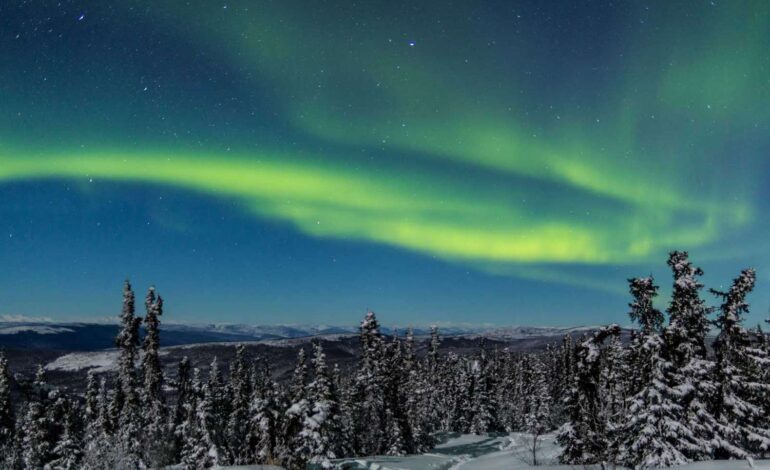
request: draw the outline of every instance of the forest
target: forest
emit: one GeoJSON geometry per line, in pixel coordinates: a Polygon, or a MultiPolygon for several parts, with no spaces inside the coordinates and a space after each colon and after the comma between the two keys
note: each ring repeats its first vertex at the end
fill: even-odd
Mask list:
{"type": "Polygon", "coordinates": [[[635,468],[669,467],[693,461],[762,458],[770,452],[770,343],[760,327],[751,330],[742,324],[756,279],[753,269],[742,270],[727,290],[705,290],[700,280],[703,271],[692,264],[686,251],[668,255],[673,281],[671,300],[663,311],[654,304],[659,290],[653,277],[629,279],[629,318],[635,327],[629,333],[618,325],[609,325],[577,339],[569,336],[540,352],[519,352],[487,347],[482,337],[474,354],[443,353],[438,329],[433,328],[429,337],[382,335],[376,313],[369,311],[360,324],[360,349],[357,364],[344,369],[328,363],[320,341],[299,350],[291,380],[277,381],[266,359],[248,355],[242,345],[235,345],[236,357],[224,371],[214,356],[205,375],[185,358],[178,362],[174,376],[164,376],[160,352],[162,299],[152,287],[145,296],[143,318],[136,314],[134,290],[125,282],[119,332],[114,342],[120,357],[116,374],[89,374],[84,395],[76,394],[48,385],[42,365],[35,376],[23,381],[9,375],[7,359],[0,356],[0,466],[9,469],[130,469],[163,467],[202,469],[219,465],[274,464],[289,469],[332,468],[336,459],[352,456],[413,454],[429,451],[445,433],[527,432],[531,439],[531,464],[538,465],[538,445],[543,435],[554,432],[561,447],[560,462],[571,465],[597,464],[635,468]],[[425,354],[418,354],[420,342],[428,342],[425,354]]]}

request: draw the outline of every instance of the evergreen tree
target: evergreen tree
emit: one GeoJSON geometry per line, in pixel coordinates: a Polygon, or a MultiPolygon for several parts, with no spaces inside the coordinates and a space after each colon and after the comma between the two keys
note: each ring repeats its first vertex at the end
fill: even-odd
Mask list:
{"type": "Polygon", "coordinates": [[[543,435],[552,429],[552,425],[550,421],[550,416],[552,400],[549,392],[549,388],[544,365],[537,358],[533,363],[533,379],[531,387],[530,398],[529,404],[525,418],[526,428],[531,437],[531,445],[530,445],[532,465],[538,465],[538,453],[543,435]]]}
{"type": "Polygon", "coordinates": [[[599,386],[601,395],[601,416],[605,423],[607,448],[603,459],[611,464],[617,464],[623,443],[624,433],[624,425],[627,419],[628,385],[624,373],[628,365],[626,361],[626,352],[622,346],[620,336],[618,335],[611,338],[605,350],[603,360],[599,386]]]}
{"type": "Polygon", "coordinates": [[[172,425],[174,436],[174,448],[173,453],[175,461],[181,461],[181,452],[187,438],[185,434],[187,427],[187,422],[189,411],[191,407],[190,400],[193,393],[191,375],[191,367],[188,357],[184,356],[177,365],[176,390],[176,402],[173,415],[172,425]]]}
{"type": "Polygon", "coordinates": [[[181,450],[181,462],[189,469],[207,469],[219,464],[219,456],[206,425],[205,407],[202,399],[202,388],[200,378],[200,371],[196,368],[193,373],[193,377],[185,406],[185,419],[179,431],[183,442],[181,450]]]}
{"type": "Polygon", "coordinates": [[[145,329],[145,335],[143,343],[143,354],[141,366],[143,377],[142,401],[143,445],[145,460],[156,466],[160,466],[169,463],[170,456],[173,452],[173,443],[166,438],[167,423],[162,389],[163,379],[162,369],[159,352],[160,344],[159,318],[163,312],[163,299],[155,294],[155,290],[152,286],[148,291],[145,301],[146,314],[144,319],[145,329]]]}
{"type": "Polygon", "coordinates": [[[326,468],[331,466],[330,460],[339,457],[338,450],[340,446],[341,430],[337,392],[332,382],[326,363],[325,355],[319,341],[314,347],[314,356],[312,361],[315,369],[314,379],[308,386],[310,406],[309,413],[305,416],[303,429],[300,433],[301,438],[304,442],[303,447],[307,449],[310,456],[310,462],[326,468]]]}
{"type": "Polygon", "coordinates": [[[87,376],[85,396],[85,402],[84,419],[86,428],[93,428],[97,425],[99,414],[99,386],[96,380],[96,377],[92,370],[89,370],[87,376]]]}
{"type": "Polygon", "coordinates": [[[0,449],[4,449],[13,443],[15,428],[15,420],[11,401],[10,378],[8,370],[8,364],[4,354],[0,353],[0,449]]]}
{"type": "Polygon", "coordinates": [[[113,424],[117,438],[117,443],[120,449],[119,459],[122,465],[131,466],[140,466],[142,451],[140,413],[135,366],[139,341],[139,329],[141,322],[141,318],[135,316],[135,297],[130,284],[127,280],[124,285],[123,298],[123,306],[120,318],[121,324],[115,343],[120,352],[118,363],[118,377],[112,405],[113,424]]]}
{"type": "Polygon", "coordinates": [[[705,344],[710,322],[707,316],[711,311],[700,297],[700,291],[703,287],[698,278],[703,275],[703,270],[692,265],[686,252],[674,252],[670,254],[668,264],[672,269],[674,281],[672,299],[668,309],[670,320],[665,332],[666,347],[663,354],[672,366],[668,373],[669,383],[677,389],[678,401],[681,406],[681,414],[678,419],[693,435],[695,439],[694,444],[688,440],[682,440],[679,450],[691,460],[700,460],[710,458],[714,451],[714,443],[719,440],[715,433],[715,419],[709,412],[707,405],[715,388],[711,377],[714,364],[707,356],[705,344]]]}
{"type": "Polygon", "coordinates": [[[21,451],[24,468],[38,469],[43,467],[50,457],[50,444],[47,438],[47,421],[44,406],[37,400],[32,400],[27,403],[23,418],[21,425],[21,451]]]}
{"type": "Polygon", "coordinates": [[[254,434],[255,450],[255,459],[257,463],[269,464],[277,462],[278,452],[278,435],[280,423],[279,419],[280,413],[276,396],[276,385],[273,381],[269,368],[265,369],[263,382],[259,388],[255,387],[254,397],[251,404],[252,421],[251,428],[254,434]]]}
{"type": "Polygon", "coordinates": [[[487,385],[485,366],[482,358],[472,363],[470,376],[472,393],[471,398],[472,402],[471,407],[471,412],[469,417],[470,423],[470,432],[477,434],[485,434],[493,428],[494,412],[492,401],[487,385]]]}
{"type": "Polygon", "coordinates": [[[230,384],[232,408],[228,419],[226,431],[230,460],[234,465],[248,464],[253,457],[248,444],[248,437],[250,433],[250,424],[249,411],[252,386],[246,360],[245,347],[240,343],[236,348],[236,354],[230,369],[230,384]]]}
{"type": "Polygon", "coordinates": [[[770,365],[770,361],[751,343],[748,332],[742,325],[742,316],[749,311],[746,296],[753,290],[755,283],[755,271],[747,268],[734,280],[730,289],[726,292],[711,290],[722,300],[716,324],[721,330],[714,344],[717,361],[716,370],[717,391],[714,401],[714,413],[718,424],[719,444],[716,455],[719,458],[744,458],[752,454],[767,451],[770,447],[770,432],[767,428],[761,403],[770,391],[770,386],[761,381],[760,370],[770,365]]]}
{"type": "Polygon", "coordinates": [[[564,448],[559,458],[562,463],[577,465],[593,464],[602,462],[608,447],[606,423],[600,412],[601,405],[598,387],[601,371],[601,345],[607,339],[620,333],[617,324],[600,329],[590,338],[581,342],[576,351],[576,369],[575,380],[565,403],[568,420],[560,429],[556,439],[564,448]]]}
{"type": "Polygon", "coordinates": [[[428,369],[432,372],[434,371],[438,363],[438,355],[440,344],[440,339],[437,326],[431,326],[430,331],[430,339],[428,351],[427,356],[428,365],[428,369]]]}
{"type": "Polygon", "coordinates": [[[622,445],[618,447],[619,460],[635,468],[643,468],[678,465],[689,461],[685,452],[695,453],[700,448],[696,435],[683,424],[684,410],[680,404],[681,392],[673,383],[674,365],[665,357],[665,344],[661,335],[662,314],[652,305],[658,289],[652,277],[629,279],[630,291],[634,299],[629,316],[641,326],[634,338],[631,347],[631,358],[634,369],[633,380],[627,406],[630,419],[624,426],[622,445]]]}
{"type": "Polygon", "coordinates": [[[204,423],[216,450],[217,461],[221,463],[226,463],[227,435],[225,431],[232,408],[232,404],[229,398],[219,365],[216,356],[210,365],[208,380],[204,387],[204,400],[203,407],[205,411],[204,418],[206,423],[204,423]]]}
{"type": "Polygon", "coordinates": [[[57,470],[73,470],[81,468],[82,448],[82,443],[77,432],[73,412],[72,405],[69,404],[63,417],[63,429],[53,450],[54,459],[46,466],[46,469],[57,470]]]}
{"type": "Polygon", "coordinates": [[[144,419],[145,423],[153,428],[160,425],[164,410],[162,389],[163,379],[162,368],[159,355],[160,341],[159,327],[160,323],[159,319],[163,311],[163,301],[161,297],[155,295],[155,289],[151,287],[148,292],[145,303],[146,315],[144,319],[145,329],[145,335],[143,343],[142,371],[143,377],[144,419]]]}
{"type": "Polygon", "coordinates": [[[669,385],[672,364],[662,356],[664,345],[662,338],[656,332],[643,336],[644,342],[640,344],[642,352],[648,363],[647,368],[650,379],[636,395],[632,397],[628,408],[630,420],[627,426],[625,444],[621,452],[621,460],[627,465],[634,468],[645,468],[666,467],[684,464],[690,460],[679,449],[684,446],[697,447],[696,439],[690,430],[685,427],[680,420],[683,408],[678,404],[679,396],[677,390],[669,385]]]}
{"type": "Polygon", "coordinates": [[[282,430],[281,449],[280,453],[282,465],[290,469],[303,468],[311,457],[309,448],[305,444],[301,434],[305,424],[305,419],[310,413],[311,406],[308,397],[306,381],[307,375],[306,354],[302,347],[298,352],[297,363],[294,370],[290,387],[290,401],[283,420],[284,424],[282,430]]]}
{"type": "Polygon", "coordinates": [[[386,434],[387,430],[386,397],[383,391],[385,387],[385,379],[384,342],[379,330],[379,323],[374,312],[369,311],[361,323],[360,331],[361,357],[358,369],[354,378],[353,405],[351,412],[353,446],[357,454],[370,455],[382,454],[387,450],[386,434]]]}

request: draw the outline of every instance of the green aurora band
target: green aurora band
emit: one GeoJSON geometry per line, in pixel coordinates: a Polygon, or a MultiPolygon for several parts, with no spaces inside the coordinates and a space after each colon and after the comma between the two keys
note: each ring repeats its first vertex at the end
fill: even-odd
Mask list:
{"type": "MultiPolygon", "coordinates": [[[[538,50],[538,32],[524,28],[523,40],[500,53],[486,35],[452,23],[474,12],[468,3],[437,21],[426,10],[400,24],[386,3],[329,11],[285,2],[271,6],[269,13],[246,2],[231,2],[227,11],[213,11],[203,3],[162,2],[153,12],[157,28],[169,27],[177,41],[218,58],[226,69],[239,71],[247,82],[270,90],[279,117],[309,145],[295,151],[264,141],[256,151],[244,144],[227,153],[219,142],[199,148],[151,142],[141,147],[96,139],[84,151],[73,145],[41,146],[0,129],[6,143],[0,149],[0,181],[95,178],[163,185],[236,200],[257,217],[288,222],[307,235],[387,244],[490,272],[580,284],[591,282],[559,274],[561,265],[623,265],[647,262],[676,247],[728,254],[731,236],[753,227],[757,220],[757,196],[765,159],[757,157],[766,146],[770,96],[767,44],[770,31],[770,2],[755,2],[728,8],[729,16],[698,8],[696,18],[682,24],[683,6],[657,3],[660,25],[655,33],[623,36],[625,52],[612,57],[614,72],[595,87],[590,76],[569,73],[582,56],[549,62],[557,46],[546,42],[538,50]],[[416,48],[405,46],[407,29],[418,31],[416,48]],[[339,19],[348,16],[370,19],[365,28],[339,19]],[[528,74],[544,70],[550,81],[542,84],[528,74]],[[740,139],[746,158],[731,155],[740,139]],[[460,30],[449,38],[443,29],[460,30]]],[[[627,22],[639,11],[629,7],[627,22]]]]}

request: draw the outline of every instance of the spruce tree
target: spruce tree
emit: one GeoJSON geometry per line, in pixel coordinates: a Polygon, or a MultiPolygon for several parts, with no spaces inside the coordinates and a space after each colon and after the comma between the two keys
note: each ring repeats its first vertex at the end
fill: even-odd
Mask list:
{"type": "Polygon", "coordinates": [[[684,446],[697,447],[696,439],[690,430],[686,428],[680,420],[683,408],[678,404],[679,396],[677,390],[669,385],[669,379],[673,365],[663,357],[664,342],[658,334],[653,333],[644,336],[644,342],[639,345],[647,362],[646,368],[650,379],[637,394],[631,398],[628,408],[630,420],[627,425],[625,442],[621,450],[620,461],[633,468],[644,468],[667,467],[684,464],[690,461],[680,449],[684,446]]]}
{"type": "Polygon", "coordinates": [[[190,402],[193,391],[192,389],[191,370],[189,359],[185,356],[180,361],[177,366],[176,389],[176,402],[173,415],[172,425],[174,436],[174,448],[173,453],[175,461],[181,461],[181,456],[182,448],[186,440],[185,432],[189,410],[191,406],[190,402]]]}
{"type": "Polygon", "coordinates": [[[623,348],[620,337],[616,335],[611,338],[603,354],[602,367],[600,378],[600,393],[603,398],[601,402],[601,416],[605,423],[606,437],[606,449],[602,460],[612,464],[617,464],[624,437],[624,426],[627,419],[628,389],[628,384],[624,373],[627,369],[626,352],[623,348]]]}
{"type": "Polygon", "coordinates": [[[530,398],[525,417],[525,423],[526,429],[530,436],[531,441],[530,446],[532,465],[538,465],[538,453],[542,440],[542,436],[553,428],[550,420],[550,416],[552,401],[546,376],[547,372],[541,361],[536,357],[533,363],[532,383],[530,389],[530,398]]]}
{"type": "Polygon", "coordinates": [[[631,304],[630,318],[641,326],[631,344],[631,355],[635,380],[632,384],[627,406],[630,419],[624,426],[622,442],[617,451],[619,461],[634,468],[643,468],[678,465],[689,461],[684,451],[696,452],[699,448],[698,437],[683,424],[684,409],[679,403],[682,395],[672,378],[675,371],[673,363],[667,359],[665,345],[661,332],[663,315],[652,305],[658,289],[652,277],[629,279],[631,296],[635,299],[631,304]]]}
{"type": "Polygon", "coordinates": [[[54,470],[73,470],[81,468],[81,461],[83,452],[82,448],[82,444],[76,428],[73,406],[69,403],[63,416],[63,429],[53,449],[53,460],[45,467],[54,470]]]}
{"type": "Polygon", "coordinates": [[[742,325],[742,316],[748,312],[747,295],[753,290],[755,283],[755,273],[753,269],[746,269],[736,278],[728,291],[711,290],[722,300],[716,324],[720,331],[715,343],[717,392],[714,398],[714,414],[718,424],[719,445],[716,454],[717,458],[743,458],[770,450],[770,431],[766,426],[766,419],[763,413],[762,402],[770,391],[770,386],[762,381],[760,371],[769,365],[767,359],[751,342],[748,332],[742,325]]]}
{"type": "Polygon", "coordinates": [[[601,347],[605,340],[620,333],[620,329],[616,324],[600,329],[592,337],[581,342],[576,351],[576,370],[575,379],[565,403],[568,420],[559,430],[557,440],[564,447],[559,458],[562,463],[577,465],[595,464],[603,461],[607,447],[607,433],[606,424],[600,412],[601,405],[598,387],[601,371],[601,347]]]}
{"type": "Polygon", "coordinates": [[[304,420],[303,430],[299,433],[304,442],[303,447],[307,449],[310,456],[310,463],[318,464],[325,468],[331,467],[330,460],[342,456],[337,453],[340,447],[341,429],[337,391],[332,382],[326,363],[325,355],[319,341],[314,347],[314,356],[312,361],[314,366],[314,379],[308,387],[309,402],[311,407],[304,420]]]}
{"type": "Polygon", "coordinates": [[[21,451],[24,468],[38,469],[43,467],[50,457],[51,448],[47,433],[47,421],[44,406],[37,400],[32,400],[27,403],[21,424],[21,451]]]}
{"type": "Polygon", "coordinates": [[[681,407],[680,423],[693,433],[695,440],[694,444],[688,440],[682,440],[679,450],[692,460],[703,460],[711,457],[715,451],[714,444],[719,438],[715,435],[715,421],[707,406],[715,387],[712,379],[713,361],[707,357],[705,344],[710,325],[708,315],[711,311],[699,295],[704,285],[697,279],[704,274],[701,269],[693,266],[686,252],[675,251],[670,254],[668,265],[672,270],[674,281],[672,297],[668,310],[670,320],[664,334],[666,345],[663,355],[672,363],[669,375],[670,384],[676,388],[679,396],[678,401],[681,407]]]}
{"type": "Polygon", "coordinates": [[[232,408],[232,404],[228,396],[227,388],[224,382],[217,358],[215,356],[210,365],[208,379],[203,389],[204,395],[205,427],[209,430],[211,439],[216,449],[217,459],[221,464],[227,462],[226,456],[227,442],[227,435],[225,431],[232,408]]]}
{"type": "Polygon", "coordinates": [[[251,376],[248,369],[245,348],[241,343],[236,348],[236,354],[230,368],[230,389],[232,406],[226,428],[230,460],[235,465],[247,464],[252,460],[251,450],[248,445],[248,437],[250,433],[250,427],[249,410],[252,387],[251,382],[251,376]]]}
{"type": "Polygon", "coordinates": [[[289,405],[285,413],[281,435],[280,453],[281,457],[281,463],[289,469],[304,468],[311,455],[301,435],[304,428],[306,418],[310,413],[310,402],[309,402],[306,382],[307,378],[306,353],[302,347],[298,352],[297,361],[293,374],[290,389],[289,405]]]}
{"type": "Polygon", "coordinates": [[[254,453],[256,463],[267,464],[276,463],[278,456],[278,436],[280,423],[279,418],[280,414],[276,394],[276,385],[273,381],[269,368],[265,368],[263,380],[259,387],[255,386],[254,395],[251,405],[251,429],[254,436],[255,449],[254,453]]]}
{"type": "Polygon", "coordinates": [[[163,299],[155,294],[155,290],[152,286],[148,291],[145,301],[146,314],[144,318],[145,334],[142,347],[143,353],[141,365],[142,377],[142,397],[143,449],[144,459],[155,466],[166,464],[170,453],[173,453],[172,444],[165,436],[167,423],[162,389],[163,383],[163,377],[159,351],[160,345],[159,318],[163,312],[163,299]]]}
{"type": "Polygon", "coordinates": [[[162,368],[159,355],[160,344],[159,319],[163,312],[163,301],[161,297],[155,295],[155,290],[152,286],[148,291],[145,303],[146,315],[144,319],[145,329],[145,335],[143,343],[142,371],[143,377],[144,420],[147,426],[156,427],[160,425],[164,412],[162,389],[163,379],[162,368]]]}
{"type": "Polygon", "coordinates": [[[4,354],[0,353],[0,449],[4,449],[13,443],[15,428],[15,420],[11,401],[10,378],[8,370],[8,364],[4,354]]]}
{"type": "Polygon", "coordinates": [[[139,329],[141,322],[141,318],[135,316],[135,297],[130,284],[127,280],[124,285],[123,298],[123,306],[120,318],[121,322],[120,329],[115,341],[116,345],[119,350],[118,373],[116,388],[113,398],[112,411],[121,464],[132,466],[139,466],[141,462],[142,445],[141,440],[141,419],[135,367],[139,342],[139,329]]]}

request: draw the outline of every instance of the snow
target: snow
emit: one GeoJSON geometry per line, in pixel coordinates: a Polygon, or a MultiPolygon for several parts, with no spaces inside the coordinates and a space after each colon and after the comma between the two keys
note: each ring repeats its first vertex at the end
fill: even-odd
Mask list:
{"type": "MultiPolygon", "coordinates": [[[[531,464],[531,436],[523,433],[512,433],[497,435],[453,435],[434,448],[433,452],[415,456],[393,457],[373,457],[337,460],[334,468],[381,470],[395,470],[399,469],[424,470],[515,470],[534,468],[531,464]]],[[[559,465],[557,459],[560,450],[553,434],[543,436],[538,452],[539,468],[545,470],[554,469],[574,469],[574,466],[559,465]]],[[[747,469],[752,467],[745,461],[711,461],[694,463],[675,468],[683,470],[711,470],[724,469],[728,470],[747,469]]],[[[754,461],[754,468],[770,469],[770,461],[754,461]]],[[[599,466],[585,468],[600,468],[599,466]]]]}
{"type": "MultiPolygon", "coordinates": [[[[117,370],[117,364],[120,352],[117,350],[104,350],[100,351],[71,353],[59,357],[45,366],[45,370],[52,371],[57,370],[71,372],[87,369],[91,369],[95,373],[102,373],[117,370]]],[[[168,351],[161,350],[158,355],[162,356],[168,354],[168,351]]]]}
{"type": "Polygon", "coordinates": [[[14,326],[0,327],[0,335],[10,335],[22,333],[34,333],[42,335],[65,333],[76,331],[70,328],[51,326],[44,326],[22,325],[20,326],[14,326]]]}

